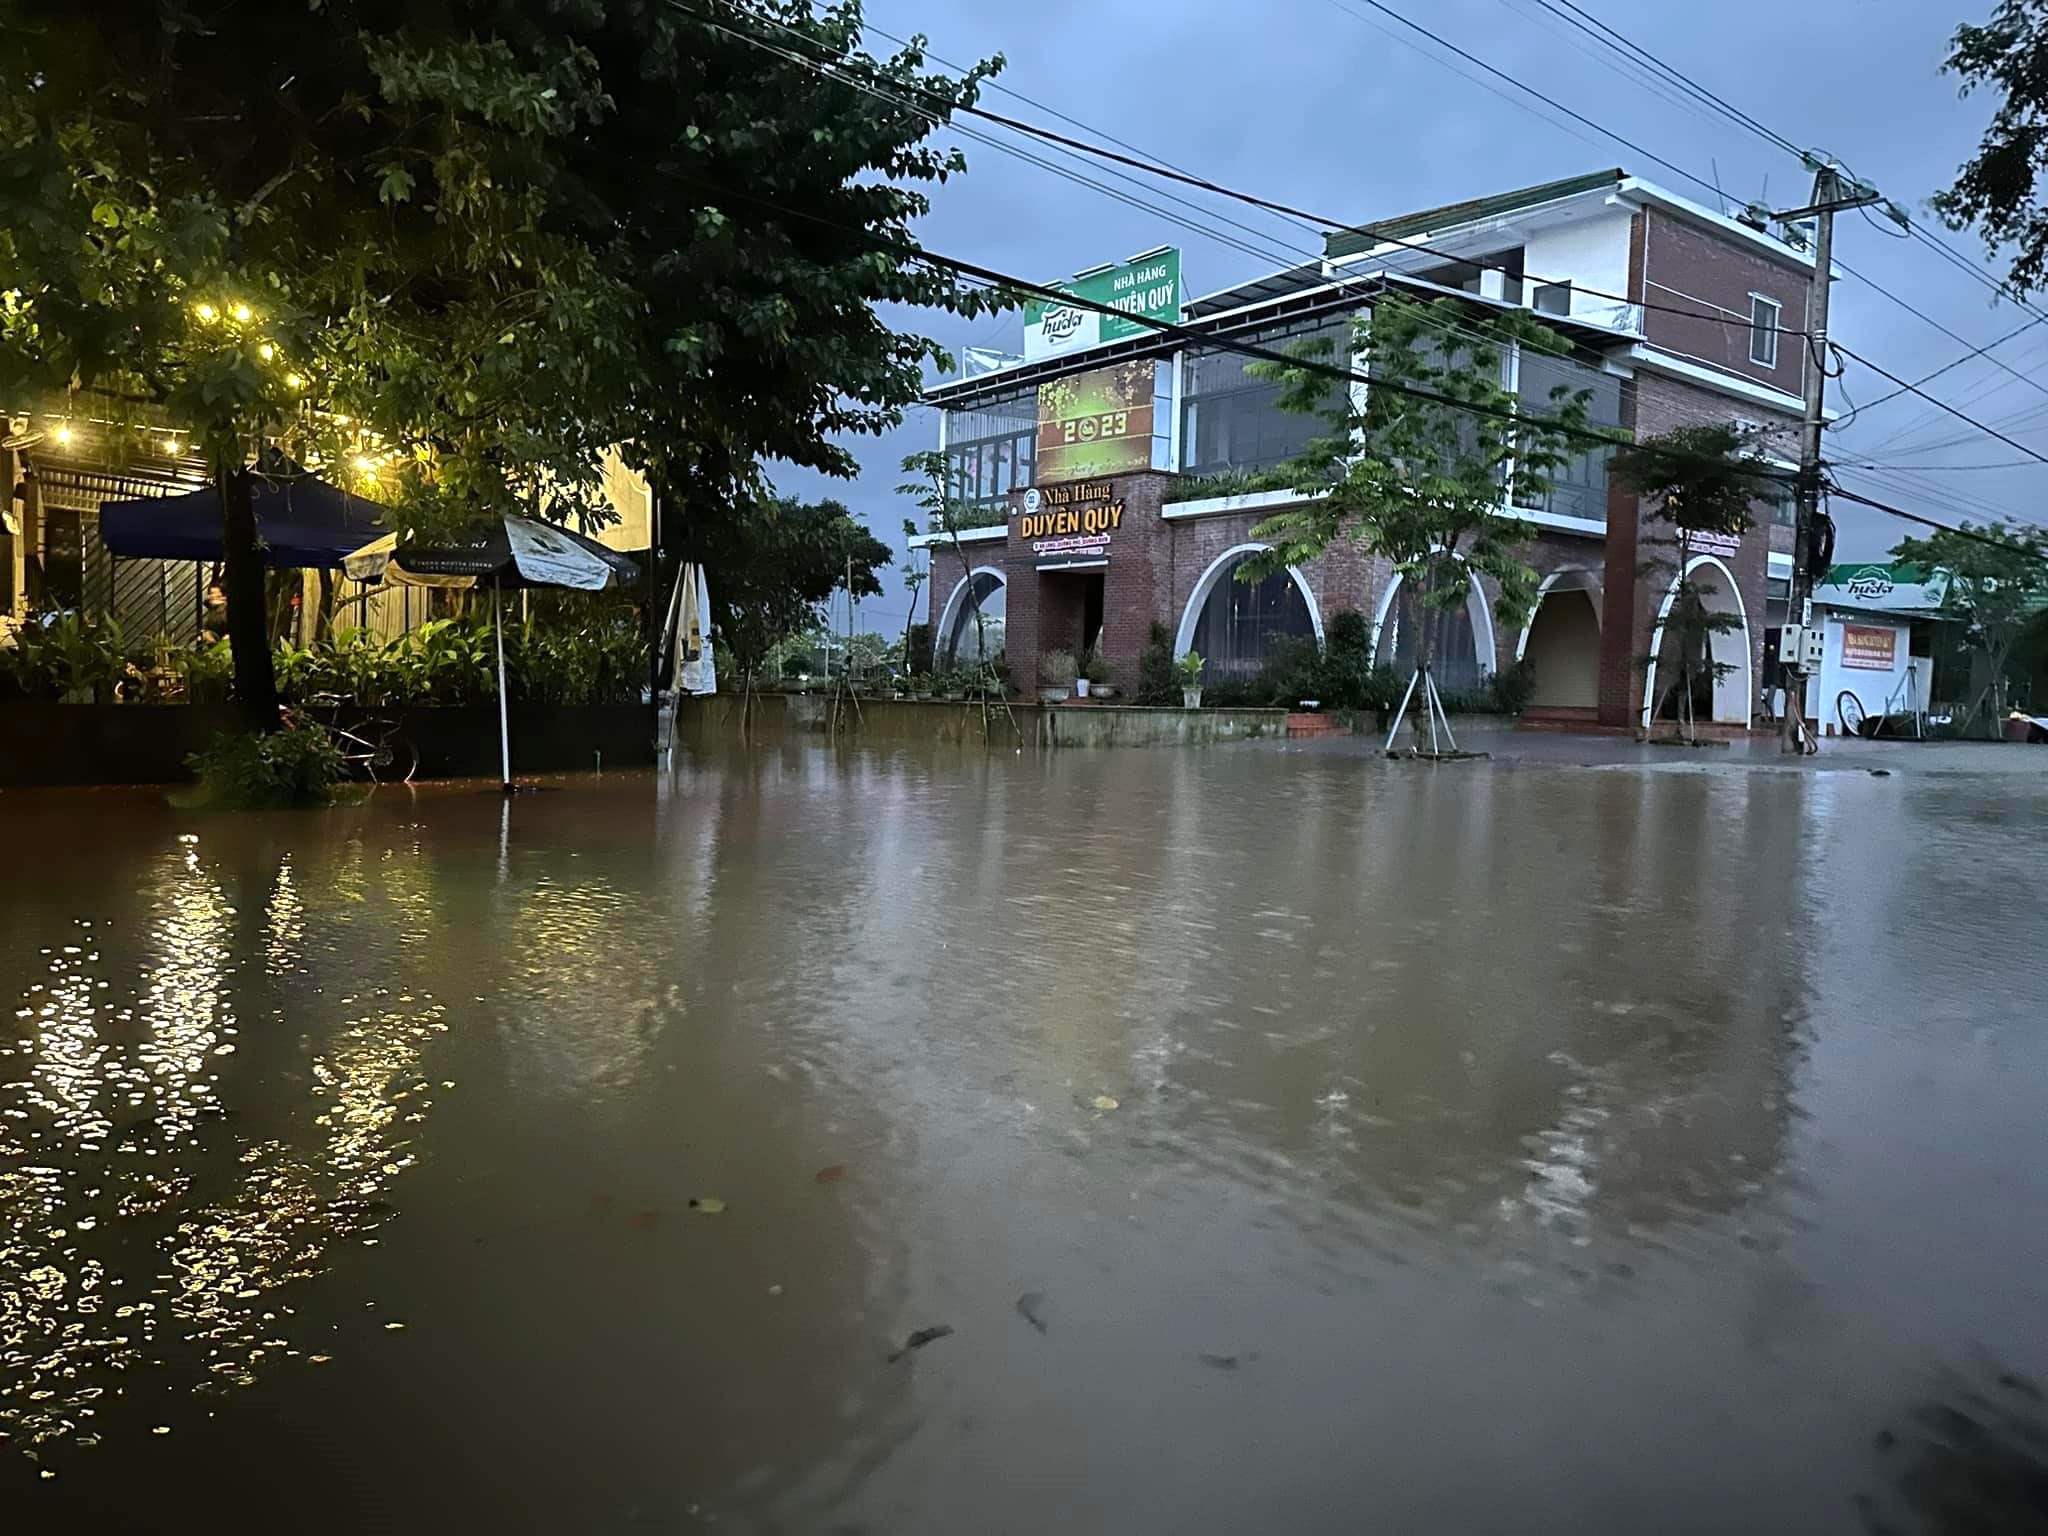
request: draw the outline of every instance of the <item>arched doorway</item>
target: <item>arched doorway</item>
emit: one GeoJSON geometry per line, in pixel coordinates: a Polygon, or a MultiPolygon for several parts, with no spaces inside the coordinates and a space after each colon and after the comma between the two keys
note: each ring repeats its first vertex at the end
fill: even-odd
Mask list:
{"type": "Polygon", "coordinates": [[[1439,690],[1478,689],[1497,667],[1495,642],[1488,602],[1476,579],[1463,605],[1445,609],[1423,606],[1414,586],[1396,574],[1382,599],[1376,626],[1375,662],[1407,675],[1415,667],[1422,624],[1433,626],[1432,667],[1439,690]]]}
{"type": "Polygon", "coordinates": [[[1322,618],[1299,571],[1291,567],[1250,583],[1236,579],[1236,568],[1268,546],[1247,544],[1232,548],[1212,562],[1197,583],[1184,610],[1176,636],[1175,655],[1194,650],[1205,659],[1205,677],[1250,676],[1261,670],[1275,643],[1304,638],[1323,639],[1322,618]]]}
{"type": "MultiPolygon", "coordinates": [[[[1701,679],[1695,701],[1695,717],[1719,724],[1749,725],[1756,696],[1746,611],[1733,575],[1716,556],[1701,555],[1690,560],[1685,570],[1697,587],[1707,611],[1728,615],[1737,621],[1733,627],[1707,636],[1712,660],[1724,669],[1718,680],[1701,679]]],[[[1674,578],[1660,605],[1651,646],[1652,661],[1646,673],[1641,722],[1647,729],[1658,711],[1669,714],[1675,700],[1666,701],[1678,663],[1675,635],[1666,636],[1666,623],[1677,598],[1679,579],[1674,578]]]]}
{"type": "Polygon", "coordinates": [[[1519,640],[1518,659],[1528,665],[1534,682],[1528,705],[1530,709],[1587,710],[1598,708],[1601,631],[1597,579],[1585,570],[1564,570],[1546,578],[1539,593],[1538,604],[1519,640]]]}
{"type": "Polygon", "coordinates": [[[1004,574],[988,566],[972,570],[954,589],[944,607],[935,633],[934,666],[941,670],[976,665],[981,659],[994,657],[1004,650],[1007,592],[1004,574]]]}

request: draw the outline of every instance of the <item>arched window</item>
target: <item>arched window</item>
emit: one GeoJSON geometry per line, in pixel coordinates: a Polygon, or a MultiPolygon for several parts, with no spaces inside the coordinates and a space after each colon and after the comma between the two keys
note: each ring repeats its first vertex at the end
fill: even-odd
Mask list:
{"type": "Polygon", "coordinates": [[[1234,553],[1204,576],[1209,585],[1205,596],[1197,595],[1200,603],[1187,646],[1205,658],[1207,677],[1257,674],[1279,641],[1316,637],[1317,629],[1305,595],[1292,573],[1282,570],[1255,582],[1237,580],[1236,569],[1260,551],[1249,549],[1234,553]]]}
{"type": "Polygon", "coordinates": [[[995,571],[983,569],[974,571],[956,587],[942,615],[940,640],[935,652],[935,665],[941,669],[976,665],[980,660],[1003,652],[1007,595],[1005,579],[995,571]]]}
{"type": "Polygon", "coordinates": [[[1405,677],[1415,666],[1421,624],[1432,625],[1432,670],[1439,689],[1467,689],[1479,687],[1484,676],[1471,614],[1471,601],[1485,601],[1476,592],[1465,602],[1449,608],[1424,607],[1413,584],[1402,579],[1381,622],[1375,661],[1393,667],[1405,677]]]}

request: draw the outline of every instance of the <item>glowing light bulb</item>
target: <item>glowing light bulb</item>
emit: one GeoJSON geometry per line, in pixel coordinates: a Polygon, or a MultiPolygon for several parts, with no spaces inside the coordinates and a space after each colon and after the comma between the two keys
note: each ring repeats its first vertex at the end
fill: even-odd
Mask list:
{"type": "Polygon", "coordinates": [[[274,344],[266,341],[259,345],[258,351],[261,358],[267,362],[275,359],[276,352],[274,344]]]}
{"type": "Polygon", "coordinates": [[[68,423],[59,423],[53,431],[54,440],[60,445],[70,445],[74,438],[74,431],[68,423]]]}
{"type": "Polygon", "coordinates": [[[232,313],[233,317],[236,321],[245,323],[252,318],[252,312],[249,306],[243,303],[239,303],[233,306],[232,313]]]}
{"type": "Polygon", "coordinates": [[[358,454],[353,458],[353,466],[359,473],[367,475],[376,473],[376,464],[368,455],[358,454]]]}
{"type": "Polygon", "coordinates": [[[178,439],[174,437],[167,437],[162,440],[162,447],[165,453],[175,455],[180,451],[180,445],[178,439]]]}
{"type": "Polygon", "coordinates": [[[297,372],[287,373],[285,381],[287,387],[295,391],[303,389],[306,383],[305,378],[297,372]]]}
{"type": "Polygon", "coordinates": [[[194,312],[201,321],[211,322],[217,318],[218,310],[210,303],[203,302],[195,306],[194,312]]]}

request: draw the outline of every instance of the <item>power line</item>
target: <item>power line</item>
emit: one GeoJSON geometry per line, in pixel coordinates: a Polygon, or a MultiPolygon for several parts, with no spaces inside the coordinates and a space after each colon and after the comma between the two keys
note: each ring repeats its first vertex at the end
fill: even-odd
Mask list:
{"type": "MultiPolygon", "coordinates": [[[[1808,331],[1784,325],[1756,326],[1750,317],[1701,300],[1699,309],[1655,303],[1493,263],[1461,259],[1427,243],[1386,234],[1374,226],[1320,214],[1227,186],[1138,153],[1126,154],[1023,120],[897,82],[887,89],[860,78],[837,61],[798,54],[761,39],[735,32],[700,12],[694,12],[715,29],[833,79],[904,106],[980,142],[1112,196],[1264,260],[1275,260],[1274,251],[1316,262],[1327,260],[1327,253],[1287,246],[1264,232],[1225,218],[1226,222],[1261,239],[1274,241],[1272,249],[1261,251],[1131,199],[997,140],[943,120],[948,113],[977,117],[1065,149],[1280,215],[1314,235],[1324,230],[1365,235],[1385,244],[1477,270],[1499,272],[1526,284],[1570,286],[1574,292],[1647,311],[1676,314],[1686,318],[1791,336],[1808,337],[1808,331]],[[936,105],[922,109],[902,93],[908,91],[936,105]]],[[[807,43],[801,31],[773,17],[741,11],[748,19],[768,23],[807,43]]],[[[1215,217],[1212,211],[1175,199],[1180,206],[1215,217]]],[[[668,0],[676,8],[695,11],[687,0],[668,0]]],[[[881,28],[868,27],[879,35],[900,42],[881,28]]]]}
{"type": "MultiPolygon", "coordinates": [[[[1902,385],[1883,395],[1852,410],[1848,418],[1836,424],[1838,430],[1855,417],[1902,395],[1908,393],[2012,340],[2048,320],[2048,316],[2036,316],[1989,342],[1915,380],[1911,386],[1902,385]]],[[[2025,380],[2025,375],[2015,375],[2025,380]]]]}
{"type": "Polygon", "coordinates": [[[1832,496],[1970,541],[2033,559],[2048,561],[2041,551],[1968,528],[1943,523],[1935,519],[1853,492],[1838,485],[1831,488],[1832,496]]]}
{"type": "Polygon", "coordinates": [[[2048,464],[2048,454],[2043,454],[1981,422],[1887,370],[1848,348],[1835,343],[1830,343],[1831,350],[1853,359],[1892,383],[1927,401],[1979,431],[2004,443],[2040,463],[2048,464]]]}

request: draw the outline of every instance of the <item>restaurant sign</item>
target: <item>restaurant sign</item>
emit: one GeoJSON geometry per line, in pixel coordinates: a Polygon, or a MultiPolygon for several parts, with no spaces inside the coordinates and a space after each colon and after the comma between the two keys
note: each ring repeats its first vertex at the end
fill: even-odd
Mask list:
{"type": "Polygon", "coordinates": [[[1093,479],[1032,488],[1023,494],[1014,537],[1028,544],[1041,569],[1080,564],[1091,564],[1107,559],[1114,536],[1120,528],[1125,508],[1124,499],[1111,481],[1093,479]]]}
{"type": "Polygon", "coordinates": [[[1181,318],[1180,251],[1165,246],[1123,263],[1090,270],[1025,302],[1024,356],[1027,363],[1078,352],[1103,344],[1157,331],[1144,321],[1178,322],[1181,318]]]}
{"type": "Polygon", "coordinates": [[[1156,402],[1161,363],[1136,360],[1044,382],[1038,392],[1036,479],[1040,484],[1117,474],[1154,467],[1156,402]]]}

